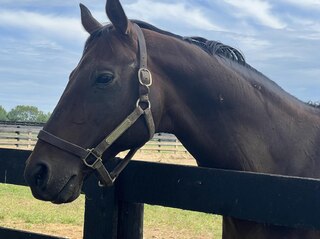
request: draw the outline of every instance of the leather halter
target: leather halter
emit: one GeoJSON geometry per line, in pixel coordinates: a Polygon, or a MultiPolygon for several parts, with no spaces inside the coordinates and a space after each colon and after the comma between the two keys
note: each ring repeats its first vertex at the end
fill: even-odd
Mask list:
{"type": "Polygon", "coordinates": [[[38,135],[39,139],[69,153],[79,157],[83,161],[84,165],[96,171],[100,180],[99,183],[100,186],[112,186],[115,180],[120,173],[126,166],[132,158],[138,149],[139,148],[134,148],[129,151],[125,158],[120,161],[111,173],[106,169],[102,161],[102,156],[105,151],[128,129],[143,115],[144,116],[149,133],[149,139],[151,139],[155,132],[155,128],[151,110],[151,104],[149,98],[149,88],[152,84],[152,76],[147,67],[147,52],[145,39],[141,29],[138,25],[133,24],[135,30],[138,37],[138,41],[140,58],[140,64],[138,72],[139,86],[139,97],[136,103],[134,111],[124,120],[106,137],[94,148],[86,149],[82,147],[60,138],[44,130],[41,130],[38,135]]]}

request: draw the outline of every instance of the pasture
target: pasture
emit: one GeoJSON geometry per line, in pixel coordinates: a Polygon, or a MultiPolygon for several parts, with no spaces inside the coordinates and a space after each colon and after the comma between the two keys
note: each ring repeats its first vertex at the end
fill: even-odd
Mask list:
{"type": "MultiPolygon", "coordinates": [[[[82,239],[84,216],[84,204],[85,196],[83,195],[73,203],[58,206],[50,203],[40,201],[33,198],[28,187],[17,186],[5,184],[0,184],[0,199],[2,203],[0,207],[0,226],[28,230],[48,234],[68,237],[71,239],[82,239]]],[[[164,239],[168,238],[183,239],[200,239],[221,238],[221,217],[215,215],[157,206],[145,205],[144,224],[144,238],[149,239],[149,238],[164,239]]]]}

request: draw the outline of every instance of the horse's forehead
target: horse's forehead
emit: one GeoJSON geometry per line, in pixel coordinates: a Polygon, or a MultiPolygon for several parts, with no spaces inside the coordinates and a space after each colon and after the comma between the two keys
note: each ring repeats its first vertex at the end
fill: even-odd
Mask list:
{"type": "Polygon", "coordinates": [[[138,60],[137,49],[136,49],[114,33],[106,33],[100,33],[97,35],[91,35],[86,42],[84,51],[80,61],[74,71],[78,74],[71,74],[77,76],[80,72],[91,72],[99,70],[119,71],[124,68],[129,69],[136,68],[138,60]]]}
{"type": "Polygon", "coordinates": [[[99,56],[103,58],[109,58],[111,57],[115,59],[120,59],[128,56],[129,55],[133,56],[133,51],[131,46],[129,45],[122,39],[113,31],[108,32],[99,34],[96,36],[92,36],[88,39],[89,43],[86,44],[86,49],[91,51],[89,52],[95,56],[99,56]]]}

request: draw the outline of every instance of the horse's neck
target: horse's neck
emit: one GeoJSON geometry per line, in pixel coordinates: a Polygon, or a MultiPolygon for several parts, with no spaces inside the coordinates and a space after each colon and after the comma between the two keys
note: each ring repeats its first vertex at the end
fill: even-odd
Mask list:
{"type": "Polygon", "coordinates": [[[166,59],[167,64],[163,68],[170,82],[165,82],[166,100],[166,115],[171,119],[173,127],[171,129],[202,166],[265,172],[318,177],[320,173],[319,165],[317,161],[320,160],[320,135],[320,117],[310,113],[306,106],[285,93],[277,86],[270,82],[258,84],[253,81],[246,79],[238,72],[205,53],[198,52],[193,49],[185,55],[180,55],[173,54],[166,59]],[[310,166],[310,171],[306,170],[310,166]]]}

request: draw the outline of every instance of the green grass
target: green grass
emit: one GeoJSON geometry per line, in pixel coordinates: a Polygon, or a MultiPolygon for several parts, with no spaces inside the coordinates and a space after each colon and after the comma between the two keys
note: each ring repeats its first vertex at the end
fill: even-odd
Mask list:
{"type": "Polygon", "coordinates": [[[64,224],[81,225],[83,224],[84,204],[84,197],[79,198],[78,200],[73,203],[66,205],[56,205],[46,202],[39,201],[34,199],[31,194],[29,188],[3,184],[0,184],[0,199],[1,203],[0,210],[0,217],[2,222],[11,221],[16,221],[23,222],[29,224],[34,224],[57,223],[64,224]]]}
{"type": "Polygon", "coordinates": [[[156,235],[159,231],[163,237],[154,237],[157,238],[166,238],[185,239],[190,238],[217,239],[221,238],[221,217],[216,215],[202,213],[183,210],[158,206],[154,206],[146,205],[145,208],[144,222],[145,234],[149,236],[146,238],[153,238],[152,232],[156,235]]]}
{"type": "MultiPolygon", "coordinates": [[[[0,226],[32,230],[42,227],[41,232],[55,233],[52,227],[61,228],[65,236],[70,236],[70,231],[69,227],[77,227],[79,231],[77,235],[73,235],[70,237],[78,239],[82,237],[81,230],[84,218],[84,197],[83,195],[73,203],[62,205],[56,205],[34,199],[31,194],[29,188],[4,184],[0,184],[0,226]]],[[[144,239],[153,238],[164,239],[168,238],[183,239],[193,238],[194,239],[208,239],[213,238],[217,239],[221,238],[221,217],[214,215],[163,207],[146,205],[144,219],[144,239]]]]}

